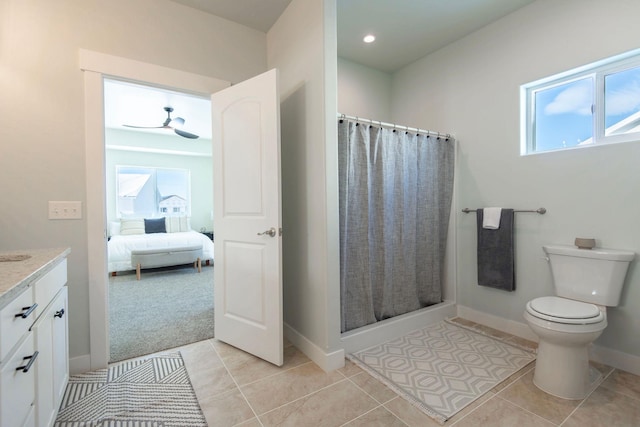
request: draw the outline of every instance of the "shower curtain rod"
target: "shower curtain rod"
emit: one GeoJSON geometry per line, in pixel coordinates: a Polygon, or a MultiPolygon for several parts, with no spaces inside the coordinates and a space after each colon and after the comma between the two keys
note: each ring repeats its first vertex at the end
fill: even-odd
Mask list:
{"type": "Polygon", "coordinates": [[[454,136],[448,133],[442,133],[434,131],[400,125],[389,123],[363,118],[356,116],[351,116],[343,114],[338,113],[338,118],[341,119],[354,120],[357,122],[362,122],[366,123],[396,130],[403,130],[407,132],[423,133],[424,134],[436,136],[438,138],[454,138],[454,136]]]}

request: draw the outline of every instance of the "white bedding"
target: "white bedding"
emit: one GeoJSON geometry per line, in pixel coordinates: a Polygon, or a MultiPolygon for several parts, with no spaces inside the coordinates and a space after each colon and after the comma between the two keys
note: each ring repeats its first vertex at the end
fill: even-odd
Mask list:
{"type": "Polygon", "coordinates": [[[134,250],[193,246],[198,244],[202,244],[203,250],[203,261],[214,259],[214,247],[213,243],[207,236],[193,230],[186,232],[161,233],[122,235],[112,236],[108,243],[108,272],[126,271],[134,269],[131,263],[131,251],[134,250]]]}

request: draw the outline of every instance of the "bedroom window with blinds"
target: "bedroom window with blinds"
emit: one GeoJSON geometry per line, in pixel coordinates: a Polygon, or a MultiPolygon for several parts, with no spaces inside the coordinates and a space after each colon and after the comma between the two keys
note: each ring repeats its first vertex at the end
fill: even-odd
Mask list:
{"type": "Polygon", "coordinates": [[[573,70],[530,83],[521,86],[521,155],[620,142],[640,141],[640,50],[636,50],[573,70]]]}
{"type": "Polygon", "coordinates": [[[160,216],[183,215],[190,216],[191,205],[190,198],[190,171],[183,169],[172,169],[132,166],[125,166],[117,165],[116,170],[116,209],[118,218],[151,218],[160,216]]]}

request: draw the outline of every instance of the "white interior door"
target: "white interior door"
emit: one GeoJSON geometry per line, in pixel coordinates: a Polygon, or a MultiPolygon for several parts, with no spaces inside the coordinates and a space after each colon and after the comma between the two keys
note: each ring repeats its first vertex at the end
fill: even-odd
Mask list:
{"type": "Polygon", "coordinates": [[[214,274],[215,316],[215,334],[216,338],[279,366],[283,364],[283,338],[281,244],[280,128],[277,69],[265,73],[212,95],[214,188],[215,270],[214,274]]]}

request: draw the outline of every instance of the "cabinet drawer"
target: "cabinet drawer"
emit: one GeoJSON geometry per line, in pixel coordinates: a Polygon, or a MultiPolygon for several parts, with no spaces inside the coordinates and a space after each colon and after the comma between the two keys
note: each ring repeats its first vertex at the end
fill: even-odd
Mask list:
{"type": "Polygon", "coordinates": [[[33,287],[29,286],[26,290],[0,311],[0,361],[4,361],[5,358],[22,337],[29,329],[36,319],[36,309],[29,312],[29,308],[34,305],[34,300],[33,287]]]}
{"type": "Polygon", "coordinates": [[[53,299],[58,292],[67,282],[67,261],[66,258],[36,282],[34,286],[35,292],[35,301],[38,305],[36,316],[38,316],[45,310],[47,306],[53,299]]]}
{"type": "Polygon", "coordinates": [[[27,422],[35,402],[35,377],[37,357],[28,371],[25,373],[23,369],[17,370],[18,367],[24,367],[29,361],[28,357],[34,357],[34,340],[33,333],[29,332],[26,337],[19,347],[6,362],[2,367],[0,374],[0,427],[21,426],[27,422]]]}

